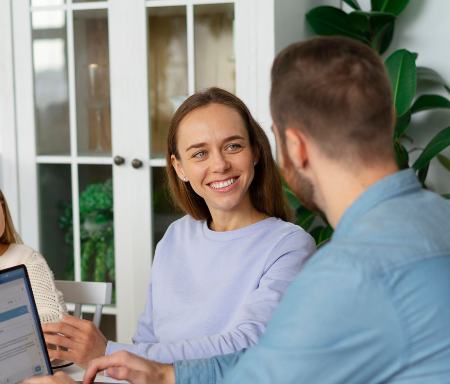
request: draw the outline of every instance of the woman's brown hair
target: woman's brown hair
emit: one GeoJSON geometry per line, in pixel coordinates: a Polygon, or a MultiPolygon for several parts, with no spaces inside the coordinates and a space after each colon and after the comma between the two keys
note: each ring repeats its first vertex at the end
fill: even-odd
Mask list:
{"type": "Polygon", "coordinates": [[[169,124],[166,157],[167,165],[166,169],[168,182],[173,200],[182,210],[197,220],[207,220],[211,218],[210,212],[203,198],[196,194],[189,182],[184,182],[180,180],[171,164],[171,156],[173,155],[180,160],[177,144],[177,133],[182,120],[195,109],[207,106],[214,103],[224,105],[234,109],[239,113],[245,123],[253,150],[259,153],[260,158],[255,168],[254,178],[249,188],[251,202],[257,210],[271,217],[276,217],[286,221],[292,221],[291,212],[287,198],[282,189],[282,179],[278,168],[273,158],[269,141],[264,131],[252,116],[245,104],[237,97],[231,93],[219,88],[213,87],[194,94],[184,101],[175,113],[169,124]]]}
{"type": "Polygon", "coordinates": [[[0,238],[0,243],[2,244],[9,245],[13,243],[23,244],[23,243],[19,235],[15,229],[14,225],[12,221],[11,215],[5,198],[0,188],[0,209],[3,209],[4,214],[5,218],[5,229],[3,233],[0,238]]]}

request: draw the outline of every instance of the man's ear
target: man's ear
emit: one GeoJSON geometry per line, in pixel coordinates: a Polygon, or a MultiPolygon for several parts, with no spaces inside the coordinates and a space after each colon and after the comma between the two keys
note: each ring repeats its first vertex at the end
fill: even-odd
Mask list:
{"type": "Polygon", "coordinates": [[[185,174],[181,165],[181,163],[179,160],[178,161],[174,155],[171,155],[171,161],[172,165],[176,172],[179,178],[184,181],[187,181],[187,178],[185,174]]]}
{"type": "Polygon", "coordinates": [[[286,148],[287,154],[295,168],[300,169],[304,168],[308,161],[308,139],[302,132],[297,129],[292,128],[288,128],[285,132],[286,142],[286,148]]]}

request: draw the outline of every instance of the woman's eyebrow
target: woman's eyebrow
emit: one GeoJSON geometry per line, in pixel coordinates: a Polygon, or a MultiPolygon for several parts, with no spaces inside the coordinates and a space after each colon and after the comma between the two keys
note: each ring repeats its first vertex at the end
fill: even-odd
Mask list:
{"type": "Polygon", "coordinates": [[[231,136],[225,139],[224,142],[228,142],[230,141],[237,140],[242,139],[240,140],[245,140],[244,137],[243,137],[239,135],[233,135],[235,136],[231,136]]]}
{"type": "MultiPolygon", "coordinates": [[[[204,142],[201,143],[199,143],[191,145],[186,149],[186,152],[190,150],[191,149],[204,147],[208,144],[204,142]]],[[[240,139],[245,141],[244,137],[243,137],[239,135],[235,135],[227,138],[223,141],[224,143],[227,142],[240,139]]]]}
{"type": "Polygon", "coordinates": [[[190,146],[186,149],[186,152],[190,150],[191,149],[195,148],[199,148],[207,145],[207,143],[203,143],[205,142],[202,143],[194,144],[190,146]]]}

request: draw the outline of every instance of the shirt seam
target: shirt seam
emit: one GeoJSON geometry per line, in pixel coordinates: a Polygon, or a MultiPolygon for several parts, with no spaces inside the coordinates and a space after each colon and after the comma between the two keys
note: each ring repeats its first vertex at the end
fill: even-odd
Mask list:
{"type": "MultiPolygon", "coordinates": [[[[266,273],[267,269],[266,268],[268,263],[271,259],[274,253],[283,241],[287,238],[295,234],[301,233],[303,232],[307,233],[305,230],[299,227],[299,228],[288,234],[287,234],[283,237],[280,240],[275,246],[267,259],[264,265],[263,272],[263,274],[266,273]]],[[[276,262],[279,258],[288,253],[289,252],[286,252],[281,255],[275,260],[274,260],[272,264],[276,262]]]]}
{"type": "Polygon", "coordinates": [[[395,314],[401,330],[402,334],[403,343],[402,348],[401,366],[406,366],[410,359],[411,353],[410,343],[408,341],[411,335],[407,324],[405,320],[403,320],[399,313],[392,297],[391,291],[385,282],[385,274],[381,274],[379,273],[374,276],[374,272],[369,271],[373,278],[378,277],[377,280],[379,280],[382,288],[395,314]]]}
{"type": "Polygon", "coordinates": [[[430,252],[423,252],[414,254],[409,257],[408,260],[403,260],[396,262],[392,261],[388,261],[389,266],[385,268],[378,266],[372,266],[378,273],[383,274],[389,272],[391,272],[396,269],[400,268],[420,262],[434,258],[446,257],[450,257],[450,248],[449,250],[430,252]]]}

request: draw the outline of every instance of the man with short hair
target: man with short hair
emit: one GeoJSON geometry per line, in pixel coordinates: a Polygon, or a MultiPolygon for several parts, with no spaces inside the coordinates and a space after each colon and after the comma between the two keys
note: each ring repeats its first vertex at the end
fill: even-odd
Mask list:
{"type": "MultiPolygon", "coordinates": [[[[335,231],[331,240],[315,254],[289,288],[257,346],[225,356],[176,362],[172,365],[154,363],[122,351],[93,361],[87,370],[85,381],[91,381],[98,370],[107,369],[109,376],[137,383],[217,383],[225,377],[226,383],[436,383],[450,382],[450,203],[434,193],[422,189],[412,170],[398,171],[392,144],[392,134],[395,114],[389,80],[381,60],[370,48],[358,42],[344,38],[331,37],[313,39],[292,45],[279,54],[273,65],[271,103],[280,166],[287,182],[307,207],[324,212],[335,231]]],[[[54,377],[62,383],[67,377],[54,377]]]]}

